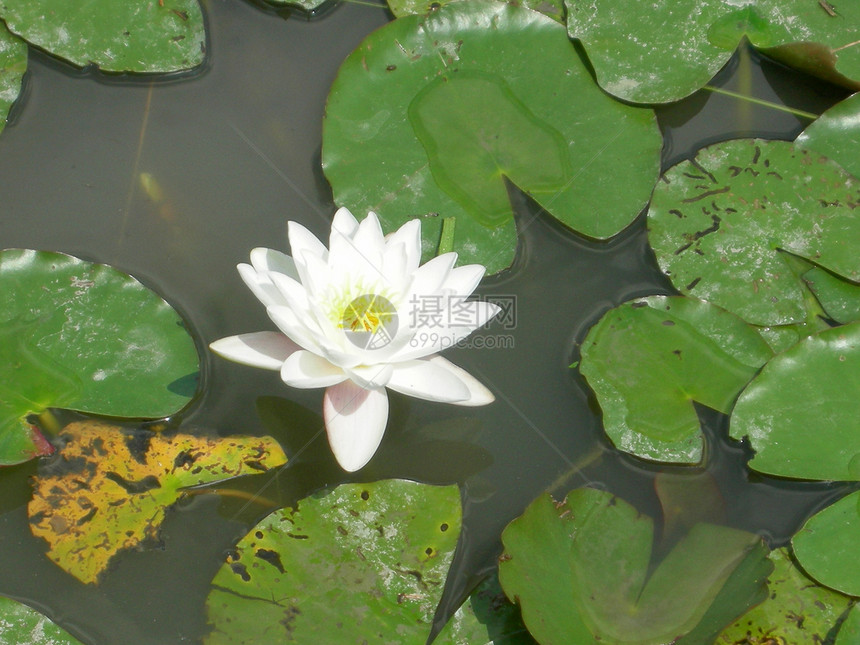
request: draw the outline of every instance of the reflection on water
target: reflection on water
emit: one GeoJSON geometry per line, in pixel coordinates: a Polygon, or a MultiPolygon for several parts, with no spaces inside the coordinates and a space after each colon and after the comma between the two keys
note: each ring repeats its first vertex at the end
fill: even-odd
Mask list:
{"type": "MultiPolygon", "coordinates": [[[[586,481],[613,490],[650,515],[660,512],[653,484],[658,469],[612,451],[603,437],[595,403],[571,362],[578,360],[577,343],[605,310],[635,296],[671,292],[646,245],[642,218],[611,243],[595,243],[576,238],[514,191],[522,243],[513,269],[485,281],[480,290],[486,296],[517,297],[512,347],[453,349],[449,357],[495,390],[497,403],[473,409],[435,405],[392,394],[389,428],[377,458],[362,472],[347,477],[332,459],[321,428],[321,392],[285,389],[273,373],[205,359],[207,392],[182,421],[187,429],[211,434],[269,433],[282,442],[294,459],[282,472],[234,482],[231,496],[193,495],[166,519],[161,550],[124,555],[98,587],[85,587],[46,560],[42,543],[30,537],[25,511],[32,463],[0,471],[0,593],[28,599],[82,638],[95,643],[139,645],[196,642],[206,630],[203,600],[227,548],[275,504],[290,504],[317,487],[350,480],[402,477],[440,483],[464,482],[465,538],[455,562],[444,612],[451,609],[498,553],[498,533],[537,493],[551,486],[557,495],[586,481]]],[[[298,220],[319,236],[327,235],[334,207],[319,164],[323,103],[339,63],[370,30],[387,22],[385,11],[354,5],[340,6],[320,21],[286,20],[232,0],[208,2],[211,60],[203,72],[180,82],[139,82],[75,73],[39,54],[33,55],[23,100],[0,140],[0,230],[3,246],[57,250],[118,266],[159,291],[184,314],[202,343],[247,330],[272,328],[233,268],[257,245],[286,249],[286,219],[298,220]]],[[[746,473],[744,448],[725,439],[725,418],[703,409],[710,458],[706,469],[669,468],[674,482],[685,477],[705,490],[730,523],[784,541],[806,516],[834,494],[827,485],[788,483],[746,473]]],[[[684,102],[658,110],[666,138],[664,165],[672,165],[701,145],[734,136],[794,137],[806,124],[797,117],[702,91],[684,102]]],[[[844,93],[753,58],[749,66],[737,56],[718,82],[742,92],[746,77],[757,96],[819,113],[844,93]]]]}

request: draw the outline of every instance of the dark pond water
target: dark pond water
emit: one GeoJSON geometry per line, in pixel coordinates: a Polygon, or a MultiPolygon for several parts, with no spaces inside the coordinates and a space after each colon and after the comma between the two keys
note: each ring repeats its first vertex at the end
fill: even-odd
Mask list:
{"type": "MultiPolygon", "coordinates": [[[[262,308],[242,284],[234,268],[255,245],[286,249],[286,220],[298,220],[320,236],[326,237],[334,207],[320,167],[321,121],[326,94],[341,61],[367,33],[390,19],[385,10],[346,4],[313,21],[280,15],[237,0],[208,0],[209,58],[205,70],[191,78],[153,82],[79,73],[38,53],[32,57],[23,96],[0,140],[0,245],[55,250],[118,266],[153,287],[186,316],[202,347],[212,340],[236,333],[272,328],[262,308]],[[148,172],[164,196],[155,200],[140,187],[139,174],[148,172]]],[[[647,248],[642,220],[608,244],[584,241],[545,218],[525,199],[514,193],[522,242],[514,268],[483,283],[483,293],[517,296],[517,319],[510,346],[451,350],[448,356],[487,383],[498,396],[495,405],[469,410],[393,396],[389,429],[378,456],[356,477],[365,480],[393,477],[462,484],[466,526],[441,613],[451,611],[499,553],[499,531],[547,487],[560,495],[586,481],[610,489],[652,515],[660,512],[653,485],[658,468],[613,452],[603,437],[596,405],[570,363],[578,359],[577,343],[605,310],[636,295],[672,292],[647,248]]],[[[0,470],[0,594],[28,600],[88,643],[137,645],[197,642],[207,632],[204,605],[209,583],[230,546],[271,507],[238,497],[194,496],[167,517],[162,549],[123,555],[99,586],[83,586],[46,559],[44,544],[30,536],[25,516],[33,463],[0,470]]],[[[272,434],[298,455],[277,474],[236,482],[232,487],[286,505],[320,487],[348,480],[330,456],[320,424],[321,392],[286,389],[275,374],[214,360],[204,353],[204,392],[178,422],[196,432],[212,434],[272,434]]],[[[841,491],[838,487],[778,481],[746,473],[744,448],[725,439],[725,419],[705,410],[710,456],[703,468],[666,468],[683,487],[709,494],[714,519],[764,534],[776,545],[784,542],[807,516],[841,491]]],[[[665,163],[670,166],[705,144],[741,135],[792,139],[806,124],[795,116],[701,91],[683,103],[658,110],[666,136],[665,163]]],[[[819,113],[846,93],[753,57],[736,57],[716,82],[743,91],[748,83],[757,97],[819,113]]]]}

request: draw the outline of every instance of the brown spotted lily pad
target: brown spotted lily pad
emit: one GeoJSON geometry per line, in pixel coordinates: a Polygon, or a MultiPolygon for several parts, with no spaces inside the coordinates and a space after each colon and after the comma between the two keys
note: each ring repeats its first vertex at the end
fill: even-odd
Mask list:
{"type": "Polygon", "coordinates": [[[827,642],[826,637],[850,603],[850,598],[825,587],[818,586],[797,567],[786,549],[777,549],[770,553],[769,558],[776,566],[768,578],[768,596],[766,600],[742,616],[721,634],[714,645],[760,644],[767,645],[804,643],[815,644],[827,642]]]}
{"type": "Polygon", "coordinates": [[[78,422],[65,427],[61,436],[66,442],[55,460],[45,465],[36,480],[33,498],[28,507],[32,533],[50,543],[48,556],[63,569],[86,583],[95,583],[116,553],[156,539],[167,508],[182,496],[182,488],[265,471],[286,462],[286,457],[281,447],[270,437],[241,437],[207,438],[180,434],[165,436],[146,430],[130,430],[98,422],[78,422]]]}
{"type": "Polygon", "coordinates": [[[860,265],[856,245],[860,221],[860,182],[833,161],[787,142],[746,139],[722,142],[701,150],[695,159],[683,162],[668,170],[654,192],[648,218],[649,240],[661,267],[679,291],[723,307],[751,323],[764,326],[801,324],[809,319],[808,290],[800,275],[813,263],[846,281],[860,282],[860,265]]]}
{"type": "MultiPolygon", "coordinates": [[[[295,508],[280,509],[268,516],[241,539],[213,580],[206,607],[212,628],[205,645],[237,645],[241,643],[396,643],[400,645],[426,644],[460,531],[461,517],[460,495],[457,486],[433,486],[405,480],[384,480],[365,484],[346,484],[319,492],[299,501],[295,508]]],[[[490,637],[476,640],[451,639],[457,643],[487,643],[490,637]]]]}

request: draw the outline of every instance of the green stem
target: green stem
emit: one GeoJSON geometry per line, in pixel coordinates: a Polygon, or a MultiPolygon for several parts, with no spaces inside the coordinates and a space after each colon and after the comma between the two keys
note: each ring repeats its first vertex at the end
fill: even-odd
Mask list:
{"type": "Polygon", "coordinates": [[[702,88],[715,93],[739,99],[758,105],[789,113],[801,118],[812,120],[818,119],[819,115],[760,99],[714,86],[707,85],[702,88]]]}
{"type": "Polygon", "coordinates": [[[456,217],[443,218],[440,240],[437,250],[437,255],[441,255],[453,251],[454,241],[454,237],[456,221],[456,217]]]}

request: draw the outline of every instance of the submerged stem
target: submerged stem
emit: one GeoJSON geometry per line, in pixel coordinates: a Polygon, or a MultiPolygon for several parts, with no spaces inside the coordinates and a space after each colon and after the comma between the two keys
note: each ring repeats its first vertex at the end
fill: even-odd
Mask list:
{"type": "Polygon", "coordinates": [[[387,5],[379,3],[368,2],[361,0],[343,0],[348,3],[351,4],[376,8],[383,8],[387,6],[387,5]]]}
{"type": "Polygon", "coordinates": [[[261,496],[257,493],[252,493],[245,491],[234,489],[224,489],[202,488],[198,489],[191,488],[183,490],[183,494],[188,495],[215,494],[221,496],[238,498],[262,505],[269,506],[273,508],[278,508],[279,504],[267,498],[261,496]]]}
{"type": "MultiPolygon", "coordinates": [[[[575,475],[579,473],[586,467],[601,459],[605,451],[600,444],[595,444],[591,451],[581,456],[575,461],[571,463],[569,468],[555,479],[545,490],[553,493],[558,489],[565,485],[575,475]]],[[[567,490],[563,492],[566,494],[567,490]]]]}
{"type": "Polygon", "coordinates": [[[800,118],[812,120],[818,119],[819,115],[772,102],[713,86],[707,85],[702,88],[714,93],[716,93],[743,100],[758,105],[789,113],[800,118]]]}

